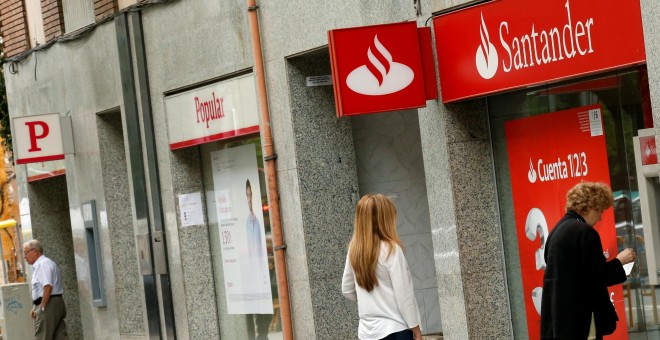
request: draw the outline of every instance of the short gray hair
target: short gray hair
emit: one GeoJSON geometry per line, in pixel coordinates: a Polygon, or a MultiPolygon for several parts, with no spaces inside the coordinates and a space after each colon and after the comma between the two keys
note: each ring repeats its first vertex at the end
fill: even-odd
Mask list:
{"type": "Polygon", "coordinates": [[[24,247],[26,246],[31,249],[35,249],[41,254],[43,254],[43,248],[41,244],[38,240],[34,239],[24,243],[24,247]]]}

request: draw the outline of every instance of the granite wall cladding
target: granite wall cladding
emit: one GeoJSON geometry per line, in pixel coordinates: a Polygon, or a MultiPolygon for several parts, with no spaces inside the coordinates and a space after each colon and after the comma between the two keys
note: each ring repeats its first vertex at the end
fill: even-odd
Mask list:
{"type": "Polygon", "coordinates": [[[431,210],[431,218],[441,309],[445,339],[503,339],[512,337],[512,332],[503,258],[502,239],[496,203],[496,189],[488,131],[485,99],[443,106],[434,104],[420,111],[420,126],[425,165],[429,205],[437,208],[431,210]]]}
{"type": "Polygon", "coordinates": [[[442,331],[438,290],[433,252],[433,247],[425,178],[417,110],[401,111],[351,117],[357,165],[360,194],[381,193],[392,197],[397,207],[397,228],[405,247],[405,252],[413,277],[415,293],[422,318],[421,326],[424,334],[438,333],[442,331]]]}
{"type": "MultiPolygon", "coordinates": [[[[178,228],[179,249],[170,252],[179,252],[182,267],[188,323],[188,338],[193,339],[220,339],[220,317],[216,306],[211,247],[209,241],[210,237],[207,224],[193,226],[178,228]]],[[[174,196],[196,192],[204,192],[203,185],[200,153],[199,148],[193,147],[175,151],[170,154],[170,158],[172,173],[172,180],[174,196]]],[[[177,211],[176,217],[178,226],[182,225],[177,211]]],[[[202,205],[205,211],[204,195],[202,195],[202,205]]],[[[178,212],[178,200],[175,204],[178,212]]]]}
{"type": "Polygon", "coordinates": [[[115,285],[115,294],[120,334],[146,334],[146,323],[144,317],[144,293],[142,279],[139,272],[131,206],[129,184],[121,116],[121,112],[118,110],[97,115],[97,129],[102,169],[102,175],[110,237],[113,270],[115,285]]]}
{"type": "Polygon", "coordinates": [[[645,44],[649,86],[656,139],[656,150],[660,150],[660,6],[657,1],[649,0],[641,0],[640,2],[645,40],[645,44]]]}
{"type": "Polygon", "coordinates": [[[73,340],[83,339],[77,278],[72,236],[70,214],[68,202],[66,176],[60,176],[27,184],[31,215],[30,216],[32,227],[32,236],[40,241],[44,249],[44,254],[58,264],[64,287],[63,297],[68,308],[66,320],[69,338],[73,340]]]}
{"type": "MultiPolygon", "coordinates": [[[[352,233],[352,223],[355,205],[359,196],[355,155],[349,119],[336,117],[332,90],[331,86],[307,87],[305,77],[315,75],[330,74],[330,64],[327,52],[288,60],[288,75],[293,129],[303,230],[313,317],[317,339],[344,339],[355,338],[357,333],[357,320],[356,305],[347,303],[341,293],[341,280],[348,242],[352,233]]],[[[289,266],[300,266],[304,263],[289,263],[289,266]]]]}

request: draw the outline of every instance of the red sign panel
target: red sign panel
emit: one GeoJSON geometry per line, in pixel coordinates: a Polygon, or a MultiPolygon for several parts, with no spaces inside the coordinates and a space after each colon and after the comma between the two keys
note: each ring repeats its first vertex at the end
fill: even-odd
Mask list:
{"type": "MultiPolygon", "coordinates": [[[[604,131],[600,105],[594,105],[581,108],[551,113],[509,121],[505,125],[517,238],[518,242],[527,322],[530,339],[540,339],[540,317],[543,277],[545,266],[544,253],[545,241],[550,231],[565,213],[566,192],[582,180],[610,184],[604,131]]],[[[599,232],[605,257],[610,260],[616,257],[618,250],[613,209],[607,209],[601,220],[594,228],[599,232]]],[[[616,332],[607,339],[628,339],[622,285],[615,285],[608,290],[619,317],[616,332]]]]}
{"type": "Polygon", "coordinates": [[[498,0],[443,15],[434,18],[434,29],[443,101],[445,103],[506,90],[523,87],[645,62],[645,52],[639,0],[603,0],[599,1],[569,0],[528,1],[523,0],[498,0]]]}
{"type": "Polygon", "coordinates": [[[658,164],[657,152],[655,140],[655,136],[646,136],[644,137],[639,137],[640,148],[641,152],[641,157],[642,165],[649,165],[658,164]]]}
{"type": "Polygon", "coordinates": [[[422,107],[426,104],[425,86],[423,78],[418,30],[415,22],[398,23],[332,30],[328,32],[336,107],[338,116],[380,112],[422,107]]]}
{"type": "Polygon", "coordinates": [[[16,149],[16,164],[22,164],[60,160],[65,159],[60,118],[58,113],[34,115],[13,118],[14,138],[16,149]]]}

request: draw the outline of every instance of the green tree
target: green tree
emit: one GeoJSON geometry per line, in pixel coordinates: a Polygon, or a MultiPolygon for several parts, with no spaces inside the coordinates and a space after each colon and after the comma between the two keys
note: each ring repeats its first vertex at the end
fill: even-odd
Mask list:
{"type": "MultiPolygon", "coordinates": [[[[2,143],[4,147],[8,151],[12,151],[12,140],[8,107],[6,91],[4,75],[2,68],[0,68],[0,138],[2,138],[2,143]]],[[[4,55],[0,48],[0,65],[3,65],[4,61],[4,55]]]]}

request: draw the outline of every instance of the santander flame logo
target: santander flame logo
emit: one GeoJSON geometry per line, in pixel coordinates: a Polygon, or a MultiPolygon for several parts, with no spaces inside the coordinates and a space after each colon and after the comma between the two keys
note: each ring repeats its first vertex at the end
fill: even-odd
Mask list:
{"type": "Polygon", "coordinates": [[[373,44],[367,49],[367,56],[369,63],[361,66],[355,69],[347,76],[346,81],[347,86],[355,92],[365,95],[377,96],[390,94],[402,90],[412,83],[414,76],[413,70],[409,67],[403,64],[395,62],[391,54],[379,40],[375,34],[373,44]]]}
{"type": "Polygon", "coordinates": [[[528,172],[528,179],[530,182],[531,183],[535,183],[537,179],[537,174],[534,168],[531,158],[530,159],[530,168],[528,172]]]}
{"type": "Polygon", "coordinates": [[[498,55],[494,45],[490,41],[488,31],[483,17],[483,13],[481,13],[481,24],[480,28],[481,44],[477,49],[476,54],[476,67],[479,74],[485,79],[489,79],[494,76],[498,68],[498,55]]]}

